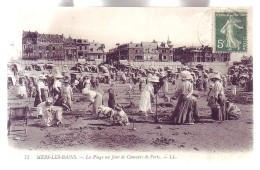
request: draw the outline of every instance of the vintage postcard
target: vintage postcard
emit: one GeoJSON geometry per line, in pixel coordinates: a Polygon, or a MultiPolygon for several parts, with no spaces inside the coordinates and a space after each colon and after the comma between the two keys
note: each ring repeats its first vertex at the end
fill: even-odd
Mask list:
{"type": "Polygon", "coordinates": [[[24,160],[74,159],[79,160],[168,160],[176,161],[189,159],[194,161],[198,159],[207,161],[222,160],[248,160],[254,151],[253,118],[253,74],[252,31],[252,9],[248,7],[230,8],[197,7],[193,8],[105,8],[94,7],[88,8],[30,9],[15,11],[12,30],[8,44],[7,86],[6,135],[8,146],[14,156],[24,160]]]}

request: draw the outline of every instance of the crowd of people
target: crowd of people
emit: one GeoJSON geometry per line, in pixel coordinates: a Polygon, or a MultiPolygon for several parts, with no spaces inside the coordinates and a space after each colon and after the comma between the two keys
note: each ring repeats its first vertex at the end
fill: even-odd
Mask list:
{"type": "Polygon", "coordinates": [[[239,118],[240,112],[239,108],[228,100],[225,96],[226,86],[231,83],[232,95],[237,95],[236,88],[243,80],[245,85],[244,88],[248,91],[252,91],[253,78],[251,73],[243,69],[232,75],[222,74],[218,72],[209,73],[209,71],[204,69],[192,68],[185,66],[179,72],[172,75],[169,70],[161,69],[137,69],[126,67],[114,69],[115,67],[101,77],[94,74],[90,74],[77,76],[76,74],[61,74],[58,70],[55,75],[47,74],[41,74],[37,77],[24,74],[19,74],[16,69],[13,69],[15,78],[8,78],[8,88],[14,85],[17,89],[17,96],[21,98],[34,98],[33,106],[38,110],[37,116],[43,119],[44,125],[49,126],[62,124],[62,112],[74,110],[72,102],[74,93],[78,93],[85,97],[89,104],[87,108],[92,105],[92,114],[98,117],[100,112],[105,112],[101,109],[105,105],[117,113],[117,119],[123,123],[122,119],[126,120],[127,114],[123,113],[123,107],[118,104],[115,100],[115,89],[111,88],[107,91],[109,98],[107,104],[103,102],[103,94],[98,91],[100,83],[114,84],[115,83],[123,83],[138,84],[139,90],[141,92],[138,113],[141,116],[148,117],[148,114],[153,114],[152,105],[157,96],[158,92],[163,93],[163,97],[171,96],[169,102],[177,98],[177,103],[172,113],[170,120],[173,124],[193,124],[200,120],[200,116],[198,106],[198,95],[194,94],[194,89],[201,91],[207,100],[207,106],[210,107],[212,113],[211,115],[212,119],[221,122],[230,119],[235,119],[239,118]],[[169,91],[169,86],[171,82],[173,86],[173,91],[169,91]]]}

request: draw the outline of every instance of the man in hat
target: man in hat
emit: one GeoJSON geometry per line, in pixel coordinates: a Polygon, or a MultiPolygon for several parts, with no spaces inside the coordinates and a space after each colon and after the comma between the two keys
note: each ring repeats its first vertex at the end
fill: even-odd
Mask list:
{"type": "Polygon", "coordinates": [[[249,78],[247,82],[247,91],[249,92],[253,92],[253,77],[252,73],[247,74],[249,75],[249,78]]]}
{"type": "Polygon", "coordinates": [[[237,92],[238,78],[235,74],[234,74],[231,79],[231,85],[232,95],[236,96],[237,92]]]}
{"type": "Polygon", "coordinates": [[[203,71],[203,73],[202,77],[203,83],[204,94],[205,96],[208,89],[208,80],[209,82],[208,77],[208,73],[207,75],[206,71],[203,71]]]}
{"type": "Polygon", "coordinates": [[[64,85],[62,87],[62,94],[67,102],[68,108],[69,106],[69,111],[73,110],[72,109],[72,94],[73,96],[72,88],[71,88],[69,79],[65,79],[63,83],[64,85]]]}
{"type": "Polygon", "coordinates": [[[54,80],[53,89],[53,94],[56,99],[60,97],[61,96],[61,92],[62,84],[61,80],[63,77],[63,76],[59,74],[53,77],[56,79],[54,80]]]}
{"type": "Polygon", "coordinates": [[[41,75],[38,77],[38,81],[36,87],[36,92],[34,104],[34,107],[37,107],[41,102],[45,102],[47,97],[48,97],[48,86],[45,85],[45,81],[46,77],[43,75],[41,75]]]}
{"type": "Polygon", "coordinates": [[[162,71],[160,75],[160,82],[162,82],[162,88],[164,93],[167,94],[168,92],[168,82],[167,73],[164,71],[162,71]]]}

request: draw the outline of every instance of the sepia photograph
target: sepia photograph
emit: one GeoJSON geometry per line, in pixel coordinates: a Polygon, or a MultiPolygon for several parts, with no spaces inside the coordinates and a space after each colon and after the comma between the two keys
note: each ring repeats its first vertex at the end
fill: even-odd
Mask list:
{"type": "MultiPolygon", "coordinates": [[[[124,153],[147,152],[160,153],[164,152],[171,153],[163,156],[155,155],[153,159],[175,159],[175,153],[202,153],[213,154],[220,153],[249,154],[253,152],[254,137],[253,132],[253,91],[252,8],[248,7],[157,7],[141,8],[86,7],[80,8],[30,9],[14,11],[16,26],[8,44],[7,81],[7,126],[6,135],[8,146],[14,150],[44,152],[69,152],[80,151],[124,153]]],[[[87,155],[56,155],[58,159],[87,159],[87,155]]],[[[36,155],[35,159],[53,159],[53,155],[36,155]]],[[[146,159],[145,156],[126,155],[126,159],[146,159]]],[[[93,154],[90,158],[103,159],[93,154]]],[[[25,159],[29,159],[30,155],[25,155],[25,159]]]]}

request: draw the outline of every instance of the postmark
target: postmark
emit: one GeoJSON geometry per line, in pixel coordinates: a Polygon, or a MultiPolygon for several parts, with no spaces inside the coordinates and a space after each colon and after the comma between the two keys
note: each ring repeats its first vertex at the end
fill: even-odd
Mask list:
{"type": "Polygon", "coordinates": [[[226,11],[215,11],[213,15],[214,20],[213,24],[214,24],[213,38],[214,50],[216,53],[221,52],[246,52],[248,51],[247,40],[247,11],[239,10],[241,11],[228,10],[226,11]]]}

